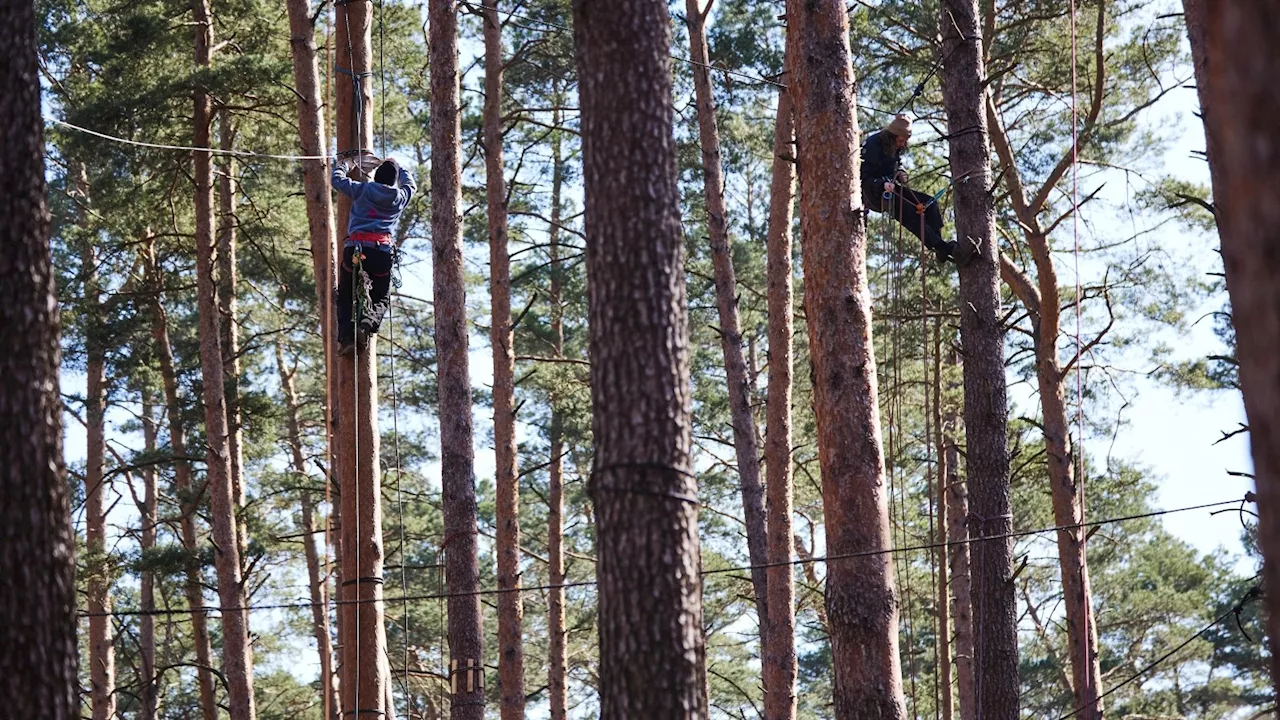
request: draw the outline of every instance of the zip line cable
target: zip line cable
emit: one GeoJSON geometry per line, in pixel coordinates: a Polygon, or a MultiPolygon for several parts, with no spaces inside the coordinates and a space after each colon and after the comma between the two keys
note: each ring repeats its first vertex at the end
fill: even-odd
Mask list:
{"type": "MultiPolygon", "coordinates": [[[[810,557],[803,559],[704,570],[699,573],[702,577],[778,567],[790,567],[816,562],[827,562],[954,547],[990,541],[1009,540],[1055,532],[1095,527],[1192,511],[1235,505],[1241,506],[1251,498],[1226,500],[1178,508],[1139,513],[1088,522],[1046,527],[954,541],[938,542],[810,557]]],[[[268,604],[224,607],[209,607],[144,610],[119,610],[95,613],[81,611],[77,617],[122,617],[167,616],[214,612],[234,612],[252,610],[306,609],[315,606],[314,602],[284,602],[268,604]]],[[[488,588],[472,591],[434,593],[373,600],[338,600],[336,605],[427,600],[496,595],[513,592],[534,592],[560,588],[566,589],[595,586],[596,580],[569,583],[547,584],[510,589],[488,588]]]]}
{"type": "MultiPolygon", "coordinates": [[[[1230,609],[1220,615],[1192,635],[1164,654],[1101,694],[1097,698],[1083,706],[1076,708],[1069,713],[1057,719],[1060,720],[1069,720],[1084,711],[1095,706],[1104,698],[1146,675],[1153,669],[1167,661],[1184,648],[1229,617],[1238,615],[1248,603],[1260,597],[1262,593],[1260,585],[1255,585],[1246,592],[1244,596],[1230,609]]],[[[1257,576],[1252,579],[1256,580],[1257,576]]]]}
{"type": "Polygon", "coordinates": [[[66,128],[116,143],[155,149],[206,153],[212,155],[219,155],[252,158],[295,161],[324,160],[331,159],[329,155],[296,155],[261,153],[249,151],[231,150],[225,150],[217,148],[187,146],[157,143],[133,140],[97,131],[51,117],[47,121],[66,128]]]}

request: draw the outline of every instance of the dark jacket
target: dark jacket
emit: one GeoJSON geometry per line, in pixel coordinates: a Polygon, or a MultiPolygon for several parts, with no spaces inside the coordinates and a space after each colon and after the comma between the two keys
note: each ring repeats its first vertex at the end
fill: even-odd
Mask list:
{"type": "Polygon", "coordinates": [[[900,167],[902,151],[893,149],[889,142],[892,138],[886,131],[882,130],[867,137],[862,146],[861,151],[862,162],[861,167],[861,178],[864,185],[893,178],[900,167]]]}
{"type": "Polygon", "coordinates": [[[360,182],[349,179],[348,170],[342,163],[333,168],[331,183],[336,190],[352,198],[353,202],[349,218],[348,235],[358,232],[394,235],[400,215],[414,194],[416,186],[413,176],[405,168],[400,168],[396,186],[388,186],[373,182],[360,182]]]}

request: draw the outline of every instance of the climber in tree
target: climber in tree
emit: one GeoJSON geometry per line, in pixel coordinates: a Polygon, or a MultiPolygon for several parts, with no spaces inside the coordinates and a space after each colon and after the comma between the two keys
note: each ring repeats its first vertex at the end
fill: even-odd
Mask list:
{"type": "Polygon", "coordinates": [[[908,188],[908,175],[901,167],[901,158],[907,147],[911,132],[911,121],[903,114],[898,114],[887,127],[869,136],[862,145],[862,158],[861,171],[863,198],[866,208],[890,214],[908,230],[922,240],[927,248],[933,251],[940,262],[952,259],[956,243],[942,239],[943,220],[937,205],[930,196],[908,188]],[[924,237],[920,237],[922,229],[919,208],[924,205],[924,237]]]}
{"type": "Polygon", "coordinates": [[[377,334],[382,317],[387,310],[395,243],[395,231],[400,216],[417,189],[413,175],[392,160],[387,158],[377,166],[371,183],[351,179],[352,167],[345,161],[335,162],[331,178],[332,187],[352,199],[352,203],[339,276],[337,311],[340,355],[351,354],[358,340],[362,347],[369,337],[377,334]],[[370,302],[355,328],[353,320],[353,275],[356,259],[371,279],[370,302]]]}

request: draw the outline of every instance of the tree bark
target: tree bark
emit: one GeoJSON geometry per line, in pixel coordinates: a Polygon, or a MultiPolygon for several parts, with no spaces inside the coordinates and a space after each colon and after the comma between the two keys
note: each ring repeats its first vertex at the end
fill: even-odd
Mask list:
{"type": "MultiPolygon", "coordinates": [[[[1241,384],[1248,418],[1258,496],[1260,543],[1265,559],[1263,585],[1269,589],[1280,587],[1280,387],[1280,364],[1275,345],[1280,333],[1280,289],[1274,281],[1280,265],[1276,239],[1280,231],[1280,213],[1270,192],[1280,178],[1280,141],[1276,130],[1280,117],[1280,99],[1274,94],[1274,79],[1280,70],[1280,49],[1274,41],[1280,31],[1280,15],[1271,3],[1246,0],[1230,3],[1216,3],[1208,21],[1207,81],[1201,87],[1209,147],[1222,251],[1236,334],[1241,384]]],[[[1280,637],[1280,599],[1274,591],[1267,592],[1271,638],[1280,637]]],[[[1272,653],[1273,681],[1280,683],[1280,656],[1272,653]]]]}
{"type": "MultiPolygon", "coordinates": [[[[565,606],[565,571],[563,541],[563,457],[564,451],[563,416],[554,393],[550,399],[550,457],[548,499],[548,578],[550,587],[548,591],[548,675],[550,720],[567,720],[567,696],[565,606]]],[[[563,358],[564,342],[562,284],[563,270],[560,264],[559,241],[562,216],[561,196],[564,179],[564,162],[562,154],[562,133],[556,132],[552,138],[552,178],[549,238],[550,287],[548,299],[555,357],[563,358]]],[[[553,125],[560,126],[559,93],[557,93],[557,107],[553,112],[553,125]]]]}
{"type": "MultiPolygon", "coordinates": [[[[994,199],[988,190],[992,180],[985,108],[986,73],[977,0],[942,0],[943,49],[942,87],[947,116],[958,250],[964,389],[964,411],[968,485],[975,538],[1009,534],[1012,530],[1009,469],[1004,339],[1000,293],[999,252],[995,237],[994,199]]],[[[1013,540],[981,540],[971,546],[974,624],[982,629],[976,649],[978,715],[985,720],[1018,720],[1020,687],[1018,672],[1017,609],[1013,583],[1013,540]]]]}
{"type": "Polygon", "coordinates": [[[434,309],[437,353],[439,368],[438,385],[441,426],[441,463],[445,533],[445,554],[452,692],[451,720],[482,720],[484,715],[483,662],[483,628],[480,610],[479,583],[471,394],[468,361],[468,332],[459,208],[461,200],[459,138],[460,129],[457,12],[456,0],[429,0],[430,45],[431,181],[434,309]]]}
{"type": "Polygon", "coordinates": [[[203,485],[199,494],[194,487],[185,440],[185,427],[179,395],[174,359],[168,332],[166,314],[162,303],[163,279],[155,254],[155,242],[152,238],[147,247],[149,282],[155,293],[151,308],[151,324],[152,338],[163,383],[170,438],[170,449],[176,459],[174,465],[174,486],[180,509],[180,528],[183,547],[186,552],[184,591],[187,602],[191,609],[192,635],[195,648],[202,720],[216,720],[218,713],[211,659],[212,653],[205,612],[198,610],[204,606],[203,598],[199,542],[196,527],[196,516],[203,497],[203,485]]]}
{"type": "MultiPolygon", "coordinates": [[[[237,250],[237,184],[234,156],[224,154],[218,176],[218,298],[220,322],[220,337],[227,408],[228,434],[228,447],[233,496],[237,518],[237,534],[242,562],[245,558],[248,544],[246,521],[242,514],[246,503],[246,492],[243,459],[242,421],[239,392],[240,366],[239,328],[237,322],[237,295],[238,273],[237,250]]],[[[224,109],[219,112],[219,146],[222,151],[231,151],[234,146],[235,130],[231,114],[224,109]]]]}
{"type": "MultiPolygon", "coordinates": [[[[870,335],[870,303],[866,267],[866,235],[860,199],[855,83],[850,63],[848,14],[842,1],[787,1],[791,88],[794,93],[800,185],[800,220],[803,243],[805,308],[808,325],[828,555],[835,557],[890,549],[886,483],[877,396],[876,365],[870,335]]],[[[826,602],[834,664],[835,717],[900,720],[905,717],[897,636],[898,608],[889,555],[881,553],[828,561],[826,602]]]]}
{"type": "Polygon", "coordinates": [[[0,358],[0,371],[5,379],[0,400],[0,520],[0,649],[0,706],[15,717],[72,720],[79,718],[74,563],[75,543],[63,466],[61,411],[59,392],[59,319],[49,242],[50,220],[47,211],[34,4],[21,0],[0,4],[0,88],[0,169],[8,188],[0,199],[0,236],[7,251],[0,256],[0,321],[6,332],[6,351],[0,358]]]}
{"type": "MultiPolygon", "coordinates": [[[[334,331],[335,311],[331,301],[336,281],[333,254],[335,243],[333,210],[328,180],[329,167],[326,155],[327,134],[321,95],[314,27],[309,17],[310,7],[308,0],[287,0],[293,77],[298,100],[299,148],[302,154],[313,158],[301,161],[308,228],[326,379],[322,399],[326,446],[325,478],[326,488],[334,487],[336,467],[334,433],[335,389],[337,378],[334,368],[334,331]]],[[[333,651],[329,640],[327,599],[330,572],[326,551],[323,572],[319,572],[319,559],[313,560],[308,556],[309,577],[314,603],[317,591],[325,601],[323,643],[317,628],[318,651],[321,655],[325,700],[328,704],[326,717],[338,719],[342,710],[338,679],[333,670],[333,651]],[[311,564],[317,565],[317,574],[310,576],[311,564]]],[[[304,518],[314,507],[310,495],[302,496],[304,518]]],[[[313,546],[314,538],[309,536],[308,553],[320,554],[313,546]]],[[[331,507],[329,527],[336,514],[331,507]]]]}
{"type": "Polygon", "coordinates": [[[715,282],[721,346],[724,359],[735,449],[744,512],[749,558],[759,624],[763,635],[768,624],[767,557],[764,492],[761,476],[756,424],[751,409],[747,371],[743,353],[737,306],[737,292],[724,196],[724,184],[715,101],[711,86],[705,18],[715,3],[705,0],[706,10],[699,10],[700,0],[686,0],[686,12],[691,52],[703,173],[703,182],[715,282]]]}
{"type": "MultiPolygon", "coordinates": [[[[946,475],[945,492],[948,511],[946,530],[949,544],[950,580],[952,595],[951,614],[955,630],[956,686],[961,720],[978,720],[977,703],[974,632],[971,593],[968,492],[965,483],[961,478],[959,464],[959,451],[953,437],[945,441],[946,475]]],[[[959,422],[957,414],[951,411],[947,420],[947,427],[956,428],[959,422]]]]}
{"type": "Polygon", "coordinates": [[[589,489],[596,513],[600,653],[599,684],[601,718],[703,719],[709,715],[701,678],[705,660],[699,568],[697,483],[691,469],[691,426],[687,316],[669,58],[671,31],[666,2],[654,0],[617,4],[576,0],[573,5],[582,130],[593,421],[594,463],[589,489]]]}
{"type": "MultiPolygon", "coordinates": [[[[326,155],[327,139],[320,85],[314,27],[309,17],[310,7],[308,0],[286,0],[290,29],[290,41],[294,84],[298,99],[299,148],[302,154],[313,158],[301,162],[305,202],[307,210],[309,244],[312,260],[326,380],[322,399],[327,450],[325,487],[334,486],[334,438],[333,434],[334,386],[336,379],[333,364],[335,310],[330,300],[336,283],[335,272],[336,266],[332,258],[335,243],[332,205],[328,178],[329,167],[326,155]]],[[[332,710],[342,707],[335,703],[332,710]]],[[[331,688],[331,694],[338,692],[331,688]]]]}
{"type": "Polygon", "coordinates": [[[340,717],[340,704],[333,675],[333,657],[328,610],[327,581],[328,567],[321,567],[320,554],[316,539],[319,530],[314,516],[315,506],[309,486],[311,479],[307,471],[302,439],[300,415],[294,380],[297,371],[286,368],[283,344],[277,340],[275,349],[277,370],[285,402],[286,422],[293,471],[300,486],[301,529],[309,584],[313,631],[321,667],[322,701],[325,705],[324,718],[336,720],[340,717]]]}
{"type": "Polygon", "coordinates": [[[501,22],[497,9],[499,0],[484,0],[485,88],[483,126],[486,167],[487,220],[490,250],[491,320],[490,336],[493,356],[493,387],[498,585],[498,618],[500,717],[504,720],[522,720],[525,714],[524,665],[522,637],[523,603],[520,588],[520,552],[519,491],[516,453],[514,379],[515,362],[511,302],[510,260],[508,253],[508,223],[503,155],[502,102],[503,64],[501,22]]]}
{"type": "MultiPolygon", "coordinates": [[[[336,379],[333,401],[338,410],[335,428],[341,495],[341,606],[339,623],[341,654],[341,695],[344,717],[351,720],[392,715],[395,708],[387,706],[388,682],[383,595],[383,561],[380,450],[377,412],[379,392],[376,336],[371,336],[366,345],[357,349],[353,359],[334,360],[336,379]]],[[[335,6],[336,66],[346,71],[335,73],[337,148],[339,154],[351,153],[363,163],[356,151],[372,148],[372,82],[353,83],[354,77],[367,77],[372,67],[371,4],[358,2],[335,6]]],[[[339,195],[335,227],[347,229],[351,203],[345,195],[339,195]]],[[[342,257],[341,239],[335,243],[335,256],[342,257]]]]}
{"type": "Polygon", "coordinates": [[[766,402],[765,462],[768,481],[768,622],[763,639],[762,659],[765,694],[765,720],[793,720],[796,716],[797,658],[795,644],[794,570],[792,566],[792,497],[791,434],[793,302],[792,238],[794,175],[792,96],[785,88],[779,92],[775,132],[767,248],[768,303],[768,391],[766,402]]]}
{"type": "MultiPolygon", "coordinates": [[[[88,653],[91,686],[90,699],[93,720],[109,720],[115,716],[115,657],[111,618],[110,569],[105,541],[107,507],[104,475],[106,442],[105,427],[106,393],[104,330],[101,326],[100,289],[96,256],[90,239],[86,237],[81,248],[81,277],[87,310],[85,319],[86,385],[85,413],[86,427],[85,506],[86,541],[85,576],[89,624],[88,653]]],[[[82,175],[77,179],[78,191],[84,193],[87,185],[82,175]]]]}
{"type": "MultiPolygon", "coordinates": [[[[201,366],[207,449],[206,467],[211,503],[211,521],[223,632],[223,672],[226,680],[231,720],[252,720],[256,714],[253,693],[253,657],[249,634],[246,592],[242,580],[234,491],[232,481],[222,356],[219,339],[219,319],[214,268],[215,235],[214,231],[213,176],[211,153],[197,150],[193,153],[195,190],[195,227],[198,310],[201,334],[201,366]]],[[[206,68],[211,64],[212,24],[208,0],[192,0],[196,66],[206,68]]],[[[194,93],[194,118],[193,147],[211,148],[212,103],[207,90],[197,87],[194,93]]]]}
{"type": "MultiPolygon", "coordinates": [[[[156,661],[155,616],[145,614],[139,618],[139,644],[141,660],[139,700],[140,704],[139,715],[140,720],[156,720],[159,707],[156,661]]],[[[141,528],[140,550],[145,553],[155,548],[158,529],[157,474],[153,465],[140,470],[144,485],[142,503],[139,508],[141,528]]],[[[141,422],[144,438],[144,448],[149,453],[156,452],[158,435],[151,390],[143,389],[141,398],[142,412],[141,422]]],[[[140,575],[140,606],[144,613],[155,609],[155,573],[151,570],[144,570],[140,575]]]]}
{"type": "Polygon", "coordinates": [[[1209,87],[1212,83],[1209,42],[1210,15],[1205,0],[1183,0],[1184,16],[1192,58],[1202,122],[1205,126],[1206,156],[1210,170],[1211,184],[1214,190],[1222,186],[1225,181],[1221,176],[1222,170],[1221,164],[1215,160],[1218,154],[1215,140],[1208,128],[1209,117],[1215,110],[1209,96],[1209,87]]]}
{"type": "Polygon", "coordinates": [[[950,595],[947,550],[948,527],[950,516],[947,488],[951,466],[943,424],[942,399],[942,347],[943,343],[941,317],[934,320],[932,408],[934,438],[926,438],[926,442],[934,442],[937,461],[935,486],[931,489],[937,512],[936,536],[932,540],[938,544],[935,557],[938,576],[936,605],[937,609],[938,675],[937,684],[940,688],[939,709],[941,720],[952,720],[954,715],[953,675],[950,595]]]}

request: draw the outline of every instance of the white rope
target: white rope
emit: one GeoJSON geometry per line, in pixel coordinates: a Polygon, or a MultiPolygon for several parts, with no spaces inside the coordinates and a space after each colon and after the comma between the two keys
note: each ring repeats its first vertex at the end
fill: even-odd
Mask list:
{"type": "Polygon", "coordinates": [[[96,131],[76,125],[54,118],[49,118],[49,122],[89,135],[121,144],[157,149],[190,152],[201,152],[213,155],[227,155],[241,157],[295,161],[318,160],[325,160],[331,157],[326,155],[311,156],[299,155],[284,155],[250,152],[252,151],[223,150],[215,148],[197,147],[174,145],[137,141],[119,137],[96,131]]]}

